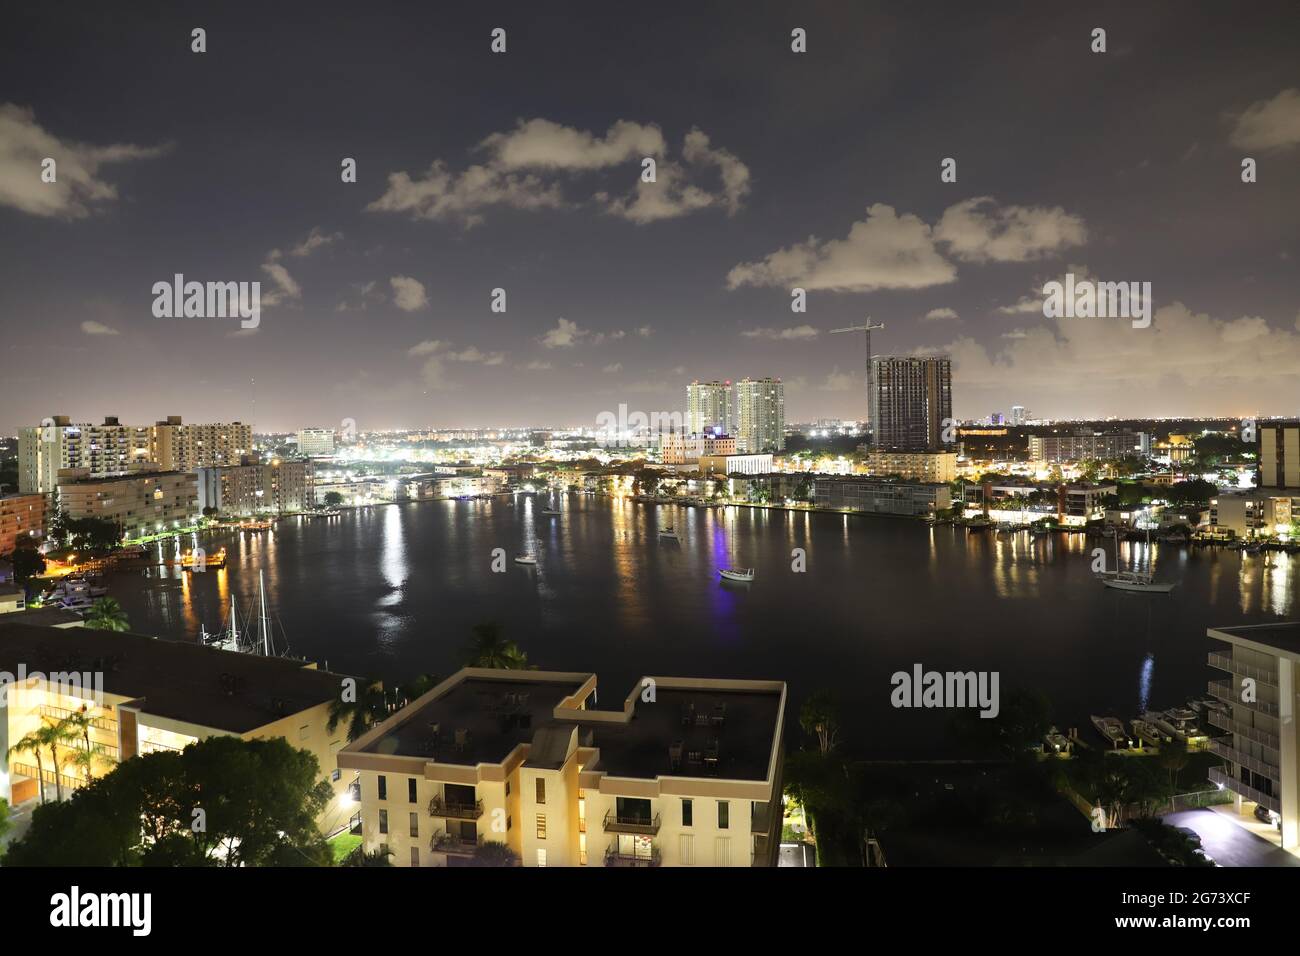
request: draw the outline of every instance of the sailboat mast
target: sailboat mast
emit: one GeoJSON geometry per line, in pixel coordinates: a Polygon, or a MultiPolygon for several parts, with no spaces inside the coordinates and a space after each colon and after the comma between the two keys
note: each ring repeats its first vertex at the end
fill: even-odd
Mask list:
{"type": "Polygon", "coordinates": [[[264,572],[259,569],[259,583],[261,610],[261,627],[263,642],[263,651],[266,656],[270,656],[270,638],[269,623],[266,610],[264,583],[264,572]]]}
{"type": "Polygon", "coordinates": [[[236,649],[238,646],[238,626],[235,599],[233,592],[230,599],[230,636],[232,644],[236,649]]]}

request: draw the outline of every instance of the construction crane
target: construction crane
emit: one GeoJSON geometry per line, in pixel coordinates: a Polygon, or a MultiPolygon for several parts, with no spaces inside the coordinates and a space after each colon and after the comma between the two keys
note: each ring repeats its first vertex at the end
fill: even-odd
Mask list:
{"type": "Polygon", "coordinates": [[[883,324],[872,324],[870,317],[868,316],[864,325],[843,328],[831,330],[831,334],[865,332],[866,352],[866,367],[867,423],[872,435],[873,443],[875,438],[876,423],[871,420],[872,388],[872,361],[871,332],[885,329],[883,324]]]}

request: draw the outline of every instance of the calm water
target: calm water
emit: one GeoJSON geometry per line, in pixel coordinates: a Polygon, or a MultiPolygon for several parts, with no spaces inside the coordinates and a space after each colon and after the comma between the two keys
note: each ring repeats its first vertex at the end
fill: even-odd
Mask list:
{"type": "Polygon", "coordinates": [[[934,711],[892,709],[890,674],[921,662],[927,669],[999,671],[1003,688],[1032,685],[1050,696],[1057,722],[1091,735],[1090,712],[1129,718],[1150,705],[1164,709],[1206,691],[1206,626],[1293,619],[1299,560],[1284,554],[1247,557],[1228,551],[1124,544],[1120,557],[1182,583],[1171,595],[1135,595],[1105,589],[1091,577],[1090,550],[1101,542],[1080,536],[1006,537],[902,520],[746,509],[690,509],[570,495],[561,518],[540,515],[540,499],[415,503],[353,511],[335,519],[290,519],[261,535],[212,535],[201,543],[229,548],[227,569],[191,575],[170,571],[118,573],[107,582],[138,631],[187,640],[222,626],[231,591],[245,614],[254,604],[259,570],[265,570],[268,605],[294,652],[346,672],[392,680],[424,671],[453,672],[474,624],[494,620],[543,668],[598,672],[604,703],[621,700],[640,674],[785,679],[795,706],[811,691],[825,687],[840,696],[845,712],[844,741],[865,752],[882,755],[943,750],[946,715],[934,711]],[[756,567],[753,585],[720,585],[716,567],[756,567]],[[791,549],[806,549],[807,573],[791,572],[791,549]],[[536,551],[537,567],[516,566],[512,559],[521,550],[536,551]],[[506,573],[490,572],[493,548],[506,551],[506,573]],[[665,523],[678,528],[680,544],[655,534],[665,523]]]}

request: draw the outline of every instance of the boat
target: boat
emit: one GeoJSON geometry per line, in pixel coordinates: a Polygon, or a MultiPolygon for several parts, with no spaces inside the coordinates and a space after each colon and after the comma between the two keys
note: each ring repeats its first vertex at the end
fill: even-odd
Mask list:
{"type": "Polygon", "coordinates": [[[535,556],[528,554],[520,554],[515,556],[514,562],[518,564],[531,566],[537,564],[537,560],[535,556]]]}
{"type": "Polygon", "coordinates": [[[1130,743],[1122,722],[1114,717],[1093,715],[1089,718],[1100,734],[1110,742],[1114,748],[1122,744],[1127,747],[1130,743]]]}
{"type": "MultiPolygon", "coordinates": [[[[1150,572],[1134,570],[1101,571],[1096,575],[1106,587],[1132,592],[1169,593],[1176,586],[1176,582],[1170,583],[1156,582],[1150,572]]],[[[1115,565],[1119,568],[1118,534],[1115,538],[1115,565]]],[[[1147,535],[1148,546],[1150,542],[1148,529],[1147,535]]]]}
{"type": "Polygon", "coordinates": [[[1186,544],[1189,540],[1187,535],[1181,532],[1174,532],[1164,536],[1161,540],[1165,543],[1170,544],[1186,544]]]}
{"type": "Polygon", "coordinates": [[[329,518],[341,516],[342,512],[340,509],[334,508],[330,508],[322,510],[309,513],[309,517],[320,517],[329,518]]]}
{"type": "Polygon", "coordinates": [[[965,527],[969,530],[985,530],[991,526],[992,522],[987,516],[980,515],[965,520],[965,527]]]}
{"type": "Polygon", "coordinates": [[[226,628],[222,632],[210,633],[201,628],[200,635],[200,640],[205,646],[227,651],[251,653],[255,651],[254,645],[241,639],[238,626],[238,619],[234,594],[230,599],[230,612],[226,628]]]}
{"type": "MultiPolygon", "coordinates": [[[[205,556],[202,565],[203,570],[224,568],[227,554],[226,548],[222,547],[219,551],[210,556],[205,556]]],[[[195,571],[195,559],[193,551],[185,553],[177,562],[185,571],[195,571]]]]}
{"type": "Polygon", "coordinates": [[[678,539],[679,537],[677,531],[671,526],[666,527],[658,530],[658,536],[668,538],[678,539]]]}
{"type": "Polygon", "coordinates": [[[1259,555],[1263,550],[1263,546],[1262,542],[1256,541],[1251,541],[1242,547],[1243,552],[1250,555],[1259,555]]]}
{"type": "Polygon", "coordinates": [[[1047,752],[1054,753],[1068,753],[1071,749],[1071,743],[1068,737],[1060,733],[1057,727],[1052,726],[1044,737],[1045,748],[1047,752]]]}
{"type": "Polygon", "coordinates": [[[718,569],[719,574],[723,580],[748,583],[754,580],[755,572],[753,568],[747,569],[718,569]]]}
{"type": "Polygon", "coordinates": [[[238,530],[249,532],[261,532],[271,529],[273,522],[269,520],[253,521],[243,522],[238,525],[238,530]]]}
{"type": "Polygon", "coordinates": [[[1169,739],[1155,724],[1138,718],[1131,722],[1134,735],[1142,742],[1158,746],[1169,739]]]}
{"type": "Polygon", "coordinates": [[[1047,536],[1050,532],[1048,528],[1044,525],[1034,525],[1032,529],[1032,536],[1039,537],[1047,536]]]}
{"type": "Polygon", "coordinates": [[[543,515],[548,516],[561,516],[563,511],[556,509],[544,508],[539,512],[543,515]]]}

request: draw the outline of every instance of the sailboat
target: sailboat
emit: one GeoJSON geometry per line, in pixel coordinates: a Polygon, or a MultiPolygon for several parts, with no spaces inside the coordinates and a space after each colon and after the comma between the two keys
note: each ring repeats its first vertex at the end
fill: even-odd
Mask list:
{"type": "MultiPolygon", "coordinates": [[[[1134,570],[1119,570],[1118,534],[1115,534],[1115,560],[1117,571],[1101,571],[1097,576],[1106,587],[1133,592],[1168,593],[1176,586],[1176,582],[1166,583],[1156,582],[1150,572],[1134,570]]],[[[1150,542],[1150,533],[1148,528],[1147,534],[1148,546],[1150,542]]]]}
{"type": "Polygon", "coordinates": [[[257,636],[250,633],[240,636],[237,610],[233,593],[230,602],[230,615],[225,631],[213,634],[201,630],[200,637],[203,644],[222,650],[271,656],[287,656],[287,652],[277,652],[266,605],[263,571],[259,571],[259,607],[257,636]]]}

